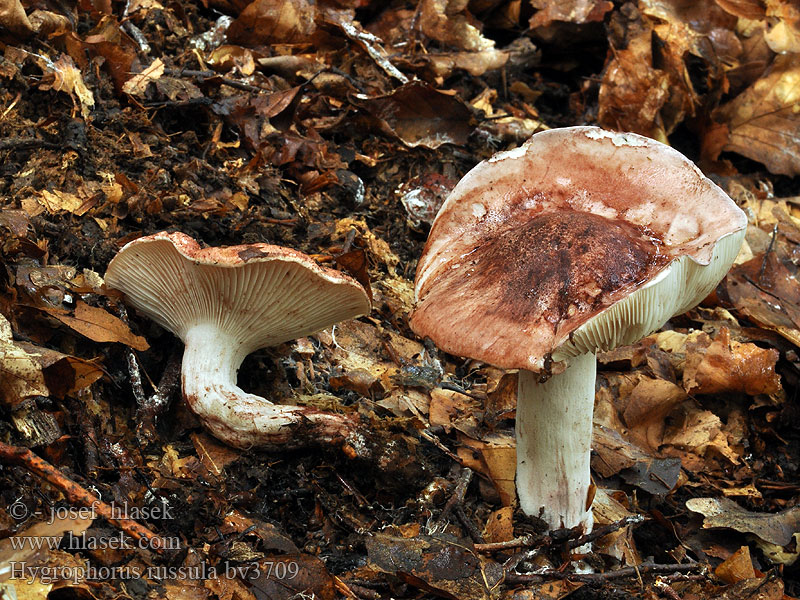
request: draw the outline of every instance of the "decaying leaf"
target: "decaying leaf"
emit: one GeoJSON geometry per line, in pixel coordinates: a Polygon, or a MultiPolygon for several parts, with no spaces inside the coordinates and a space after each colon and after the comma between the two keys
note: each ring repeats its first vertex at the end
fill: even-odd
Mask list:
{"type": "Polygon", "coordinates": [[[385,133],[397,137],[409,147],[421,146],[434,149],[446,143],[461,145],[465,143],[473,127],[471,112],[464,102],[455,96],[439,91],[420,81],[413,81],[398,88],[388,95],[371,98],[357,98],[358,104],[372,115],[381,130],[385,133]]]}
{"type": "Polygon", "coordinates": [[[26,14],[24,9],[19,0],[0,0],[0,26],[17,35],[22,36],[26,36],[33,33],[34,29],[26,14]]]}
{"type": "Polygon", "coordinates": [[[420,590],[434,593],[458,600],[490,600],[493,596],[493,590],[503,580],[503,570],[501,565],[487,559],[473,551],[471,542],[444,535],[434,536],[419,536],[413,539],[378,534],[367,538],[366,543],[370,562],[377,571],[397,575],[409,584],[420,590]]]}
{"type": "Polygon", "coordinates": [[[19,404],[27,398],[35,396],[47,396],[48,392],[41,366],[33,356],[15,344],[13,339],[11,326],[4,316],[0,313],[0,398],[6,406],[14,406],[19,404]]]}
{"type": "Polygon", "coordinates": [[[463,434],[458,435],[462,445],[458,450],[458,455],[464,465],[484,474],[491,480],[502,504],[506,506],[512,505],[516,499],[515,475],[516,471],[516,444],[513,436],[500,433],[495,433],[490,435],[484,435],[482,440],[476,440],[463,434]]]}
{"type": "Polygon", "coordinates": [[[777,55],[772,64],[764,75],[744,92],[719,109],[716,118],[728,124],[729,138],[723,149],[735,152],[762,163],[773,173],[788,175],[800,175],[800,112],[796,109],[800,104],[800,87],[796,84],[800,76],[800,65],[792,54],[777,55]]]}
{"type": "Polygon", "coordinates": [[[605,14],[613,8],[613,3],[606,0],[571,0],[567,2],[554,2],[550,0],[534,0],[530,3],[538,10],[531,18],[529,23],[532,28],[547,26],[555,21],[578,24],[591,22],[602,21],[605,14]]]}
{"type": "Polygon", "coordinates": [[[96,342],[115,342],[122,343],[140,351],[148,350],[149,346],[147,342],[143,337],[133,334],[130,329],[122,320],[101,308],[90,306],[80,300],[76,302],[73,317],[54,309],[42,308],[49,314],[77,332],[96,342]]]}
{"type": "Polygon", "coordinates": [[[230,25],[227,36],[230,42],[246,46],[275,43],[294,43],[306,41],[316,28],[315,20],[316,10],[314,3],[304,0],[256,0],[248,5],[230,25]]]}
{"type": "Polygon", "coordinates": [[[795,534],[800,531],[800,507],[795,507],[776,513],[762,513],[752,512],[740,507],[737,503],[726,498],[692,498],[685,503],[688,509],[701,514],[705,517],[703,524],[703,528],[728,528],[744,533],[752,533],[762,540],[780,546],[786,546],[793,542],[795,534]]]}
{"type": "Polygon", "coordinates": [[[74,104],[76,99],[84,118],[88,118],[95,103],[93,94],[86,86],[80,71],[76,67],[71,57],[62,53],[57,60],[51,63],[40,60],[40,64],[44,70],[44,74],[39,86],[42,90],[53,90],[68,93],[72,98],[74,104]]]}
{"type": "Polygon", "coordinates": [[[683,380],[686,391],[693,394],[707,394],[741,392],[751,395],[777,393],[781,390],[780,379],[774,368],[780,355],[775,348],[764,349],[750,343],[742,343],[731,340],[728,328],[723,327],[713,342],[706,336],[699,336],[694,343],[687,344],[683,380]]]}
{"type": "Polygon", "coordinates": [[[496,49],[494,41],[482,35],[476,21],[466,10],[466,3],[459,0],[423,0],[420,4],[419,27],[429,37],[461,51],[451,53],[443,52],[436,53],[429,57],[437,73],[441,76],[446,76],[455,68],[464,69],[474,76],[478,76],[488,71],[501,67],[508,59],[508,53],[496,49]]]}

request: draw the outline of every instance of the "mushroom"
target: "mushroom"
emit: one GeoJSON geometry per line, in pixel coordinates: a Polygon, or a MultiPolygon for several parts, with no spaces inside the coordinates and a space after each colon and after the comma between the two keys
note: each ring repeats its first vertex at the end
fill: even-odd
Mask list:
{"type": "Polygon", "coordinates": [[[660,327],[673,316],[694,307],[712,291],[730,267],[741,246],[747,221],[743,211],[692,163],[673,148],[635,134],[614,133],[586,125],[537,133],[519,148],[499,153],[476,166],[457,184],[438,213],[418,265],[415,286],[416,304],[410,323],[417,335],[430,337],[442,350],[519,371],[516,423],[518,500],[524,513],[543,518],[551,528],[582,526],[587,533],[592,528],[590,459],[597,351],[635,342],[660,327]]]}
{"type": "Polygon", "coordinates": [[[132,241],[123,247],[110,263],[105,278],[106,286],[124,292],[127,302],[179,337],[185,345],[181,374],[183,395],[190,408],[216,437],[235,447],[274,445],[300,446],[315,442],[338,440],[355,445],[357,429],[353,421],[345,416],[300,406],[277,405],[259,396],[246,393],[236,385],[237,372],[246,355],[258,349],[274,345],[319,331],[341,321],[369,313],[371,304],[363,286],[347,275],[320,266],[307,255],[286,248],[264,244],[204,248],[186,234],[162,232],[132,241]]]}

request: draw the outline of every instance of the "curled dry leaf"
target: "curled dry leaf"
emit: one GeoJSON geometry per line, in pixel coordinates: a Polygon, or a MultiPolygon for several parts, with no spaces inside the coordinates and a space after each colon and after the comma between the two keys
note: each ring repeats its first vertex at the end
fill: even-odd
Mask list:
{"type": "Polygon", "coordinates": [[[35,396],[48,396],[48,391],[40,365],[32,355],[14,343],[11,326],[4,316],[0,313],[0,399],[7,406],[16,406],[28,398],[35,396]]]}
{"type": "Polygon", "coordinates": [[[658,139],[663,139],[666,135],[661,124],[660,111],[667,101],[670,93],[670,83],[668,75],[664,71],[653,68],[652,45],[652,35],[649,30],[641,29],[635,36],[632,32],[626,48],[615,51],[612,59],[605,68],[599,91],[599,106],[598,121],[602,126],[622,131],[632,131],[658,139]]]}
{"type": "Polygon", "coordinates": [[[495,42],[481,34],[478,23],[466,9],[466,2],[459,0],[422,0],[419,6],[419,27],[426,36],[461,51],[433,53],[428,56],[437,74],[443,77],[448,75],[455,68],[464,69],[474,76],[479,76],[488,71],[499,68],[507,62],[509,53],[495,49],[495,42]]]}
{"type": "Polygon", "coordinates": [[[728,558],[715,569],[714,574],[728,584],[734,584],[745,579],[754,579],[756,575],[752,560],[748,546],[743,546],[728,558]]]}
{"type": "Polygon", "coordinates": [[[0,0],[0,27],[4,28],[16,35],[21,36],[27,36],[33,33],[34,29],[25,12],[24,8],[19,0],[0,0]]]}
{"type": "Polygon", "coordinates": [[[721,456],[727,463],[736,464],[740,461],[741,448],[733,447],[738,441],[715,413],[692,406],[683,407],[683,413],[677,417],[673,415],[674,422],[666,431],[663,440],[662,454],[680,457],[684,468],[694,473],[710,469],[709,461],[721,456]]]}
{"type": "Polygon", "coordinates": [[[741,392],[749,395],[766,394],[777,394],[781,389],[780,378],[775,369],[779,354],[775,348],[761,348],[751,343],[741,343],[730,339],[730,333],[727,327],[722,327],[714,340],[704,335],[686,345],[686,359],[683,376],[683,383],[687,392],[693,394],[707,394],[741,392]]]}
{"type": "Polygon", "coordinates": [[[279,43],[298,43],[307,41],[316,28],[315,20],[317,10],[314,4],[308,0],[256,0],[248,5],[231,24],[227,32],[228,40],[232,43],[248,46],[265,45],[279,43]]]}
{"type": "Polygon", "coordinates": [[[51,90],[63,92],[69,94],[75,105],[79,105],[83,117],[87,119],[95,103],[94,96],[84,83],[81,73],[76,67],[71,57],[62,53],[54,63],[42,58],[37,60],[44,73],[38,88],[45,90],[51,90]]]}
{"type": "Polygon", "coordinates": [[[606,0],[571,0],[567,1],[539,0],[532,0],[531,5],[538,10],[530,19],[529,26],[533,28],[546,26],[555,21],[579,24],[602,21],[606,13],[613,8],[613,3],[606,0]]]}
{"type": "Polygon", "coordinates": [[[800,76],[800,65],[793,54],[777,55],[765,74],[741,94],[720,108],[715,115],[717,120],[728,124],[729,138],[723,149],[737,153],[762,163],[773,173],[792,176],[800,174],[800,113],[796,109],[800,103],[800,87],[796,84],[800,76]]]}
{"type": "Polygon", "coordinates": [[[766,15],[769,19],[769,26],[765,29],[764,37],[771,50],[778,54],[795,53],[800,52],[800,8],[795,0],[766,0],[766,15]]]}

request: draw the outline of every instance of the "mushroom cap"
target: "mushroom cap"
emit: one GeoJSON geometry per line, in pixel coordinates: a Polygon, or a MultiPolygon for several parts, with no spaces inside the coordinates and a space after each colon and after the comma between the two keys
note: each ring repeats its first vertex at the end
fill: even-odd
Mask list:
{"type": "Polygon", "coordinates": [[[614,133],[595,127],[574,127],[538,132],[519,148],[498,154],[476,166],[456,185],[437,215],[417,269],[415,292],[417,302],[410,325],[418,335],[430,337],[442,350],[505,367],[542,371],[554,360],[634,342],[701,301],[724,276],[740,249],[747,221],[743,211],[689,160],[673,148],[639,135],[614,133]]]}
{"type": "Polygon", "coordinates": [[[364,288],[352,278],[338,271],[321,267],[309,256],[290,249],[261,243],[236,246],[201,248],[195,240],[185,234],[161,232],[137,239],[125,245],[109,264],[105,277],[106,286],[123,291],[130,304],[185,341],[187,332],[196,325],[215,325],[238,341],[244,354],[319,331],[340,321],[367,314],[370,310],[370,302],[364,288]]]}

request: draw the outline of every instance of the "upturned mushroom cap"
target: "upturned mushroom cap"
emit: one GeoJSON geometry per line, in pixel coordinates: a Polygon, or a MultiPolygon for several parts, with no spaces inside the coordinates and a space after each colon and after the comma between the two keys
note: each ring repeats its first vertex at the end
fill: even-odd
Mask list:
{"type": "Polygon", "coordinates": [[[716,285],[733,262],[745,233],[746,217],[733,201],[680,153],[666,145],[635,134],[619,134],[592,127],[575,127],[539,132],[517,149],[500,153],[476,166],[458,183],[438,213],[416,272],[417,305],[410,323],[417,335],[431,337],[441,349],[504,367],[542,371],[554,360],[634,342],[701,301],[716,285]]]}
{"type": "Polygon", "coordinates": [[[105,278],[106,286],[124,291],[129,303],[186,342],[186,334],[193,327],[206,323],[216,325],[239,343],[238,353],[243,356],[259,348],[271,346],[316,332],[340,321],[367,314],[371,304],[363,287],[352,278],[337,271],[321,267],[308,256],[294,250],[266,244],[254,244],[202,249],[194,239],[182,233],[157,233],[127,243],[110,263],[105,278]]]}

